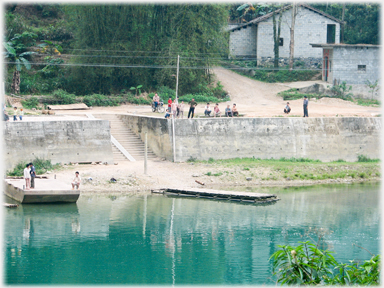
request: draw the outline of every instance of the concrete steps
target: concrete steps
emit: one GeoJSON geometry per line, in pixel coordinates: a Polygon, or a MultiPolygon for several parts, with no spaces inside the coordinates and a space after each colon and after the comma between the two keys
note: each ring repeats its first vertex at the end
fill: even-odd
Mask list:
{"type": "MultiPolygon", "coordinates": [[[[115,114],[95,114],[94,117],[99,119],[108,120],[110,123],[111,130],[111,134],[124,148],[135,160],[144,160],[145,147],[144,142],[125,125],[123,121],[118,118],[115,114]]],[[[119,149],[112,144],[112,150],[115,163],[116,162],[129,161],[119,149]]],[[[148,147],[147,155],[149,159],[153,159],[158,158],[148,147]]]]}

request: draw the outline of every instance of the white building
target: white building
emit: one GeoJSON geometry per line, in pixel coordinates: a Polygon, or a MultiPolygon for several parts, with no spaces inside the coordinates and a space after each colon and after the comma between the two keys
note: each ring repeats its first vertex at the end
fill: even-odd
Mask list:
{"type": "MultiPolygon", "coordinates": [[[[322,51],[311,47],[310,43],[330,43],[335,44],[339,43],[340,35],[340,25],[341,21],[323,12],[305,4],[297,4],[297,13],[294,32],[294,58],[302,57],[307,58],[311,57],[318,58],[322,58],[322,51]]],[[[231,56],[237,57],[256,58],[260,60],[267,58],[274,58],[273,24],[273,20],[272,16],[274,12],[272,12],[263,16],[256,18],[249,22],[244,24],[230,24],[228,30],[230,31],[229,50],[231,56]]],[[[284,58],[289,58],[290,35],[290,31],[292,12],[292,5],[288,5],[283,8],[276,11],[276,23],[278,20],[279,14],[283,12],[281,27],[279,57],[284,58]]]]}

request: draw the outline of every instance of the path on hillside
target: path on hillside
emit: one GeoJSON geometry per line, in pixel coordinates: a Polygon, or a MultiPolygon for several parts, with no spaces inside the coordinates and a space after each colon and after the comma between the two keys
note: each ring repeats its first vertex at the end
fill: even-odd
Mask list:
{"type": "MultiPolygon", "coordinates": [[[[254,116],[263,117],[284,115],[283,111],[286,101],[282,100],[282,97],[277,96],[277,93],[291,88],[298,88],[311,86],[315,83],[326,83],[322,81],[303,81],[288,83],[266,83],[254,80],[236,73],[230,70],[222,68],[213,69],[216,76],[216,80],[221,82],[225,89],[230,95],[231,100],[228,104],[236,103],[239,111],[250,117],[254,116]]],[[[321,100],[309,100],[309,117],[335,117],[336,115],[349,116],[374,116],[381,113],[379,107],[369,107],[361,106],[339,99],[322,98],[321,100]]],[[[297,100],[289,100],[292,110],[291,115],[303,115],[303,110],[302,105],[303,99],[297,100]]]]}

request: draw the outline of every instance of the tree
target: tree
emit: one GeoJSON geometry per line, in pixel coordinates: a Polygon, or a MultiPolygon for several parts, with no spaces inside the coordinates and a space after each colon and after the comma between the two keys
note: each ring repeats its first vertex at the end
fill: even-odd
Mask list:
{"type": "Polygon", "coordinates": [[[279,10],[279,16],[277,24],[276,22],[276,18],[275,16],[278,10],[276,10],[274,11],[272,16],[273,24],[273,31],[274,49],[274,67],[276,68],[280,67],[278,66],[279,62],[279,50],[280,42],[281,24],[282,20],[283,10],[281,7],[279,10]]]}
{"type": "Polygon", "coordinates": [[[194,93],[199,92],[199,84],[205,85],[211,82],[209,68],[217,62],[219,57],[209,56],[227,54],[227,37],[223,30],[227,23],[228,13],[227,6],[208,4],[203,5],[189,4],[176,5],[154,4],[139,5],[114,4],[110,5],[76,5],[66,14],[72,21],[76,21],[74,48],[87,50],[86,57],[82,51],[72,61],[77,64],[95,64],[95,67],[76,66],[71,68],[71,87],[76,88],[75,93],[82,94],[101,93],[105,94],[117,92],[135,86],[139,83],[148,89],[154,89],[162,86],[175,87],[176,83],[175,78],[171,76],[176,73],[176,67],[177,55],[180,55],[179,92],[184,93],[194,93]],[[97,67],[101,63],[109,67],[97,67]]]}
{"type": "Polygon", "coordinates": [[[295,21],[297,13],[297,8],[295,3],[293,3],[292,6],[292,15],[290,31],[290,44],[289,63],[289,71],[292,71],[293,69],[294,50],[294,33],[295,21]]]}
{"type": "Polygon", "coordinates": [[[28,70],[31,69],[31,65],[29,61],[28,61],[26,57],[30,55],[35,54],[35,52],[29,51],[18,53],[17,49],[15,49],[14,44],[12,40],[16,39],[14,38],[10,40],[12,41],[7,42],[3,42],[3,44],[6,50],[5,54],[6,58],[7,58],[14,62],[15,66],[15,70],[13,74],[12,86],[11,86],[13,91],[16,95],[20,93],[20,72],[23,66],[28,70]]]}
{"type": "Polygon", "coordinates": [[[374,93],[378,91],[379,89],[378,80],[377,80],[373,83],[372,83],[368,80],[367,79],[365,83],[366,85],[370,90],[369,92],[373,94],[372,95],[371,99],[373,99],[374,93]]]}

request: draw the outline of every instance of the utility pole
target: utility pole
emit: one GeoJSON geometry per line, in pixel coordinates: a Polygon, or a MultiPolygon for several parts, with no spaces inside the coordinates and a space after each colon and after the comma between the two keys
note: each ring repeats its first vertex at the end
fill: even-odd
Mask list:
{"type": "Polygon", "coordinates": [[[144,174],[147,175],[147,132],[145,132],[145,149],[144,153],[145,151],[144,156],[144,174]]]}
{"type": "Polygon", "coordinates": [[[345,24],[344,20],[345,14],[345,9],[346,5],[347,4],[343,3],[342,13],[342,17],[341,32],[341,41],[339,42],[344,43],[344,30],[345,24]]]}
{"type": "Polygon", "coordinates": [[[292,5],[292,15],[290,33],[290,45],[289,64],[289,71],[292,71],[293,69],[294,48],[294,32],[296,13],[296,5],[294,2],[292,5]]]}
{"type": "Polygon", "coordinates": [[[177,67],[176,82],[176,100],[177,102],[178,92],[178,87],[179,71],[179,61],[180,57],[178,54],[177,63],[177,67]]]}
{"type": "MultiPolygon", "coordinates": [[[[172,133],[173,151],[173,162],[176,162],[176,155],[175,138],[175,120],[173,116],[172,119],[172,133]]],[[[179,61],[180,57],[178,54],[177,65],[176,83],[176,100],[175,98],[177,105],[178,103],[178,99],[177,101],[178,93],[178,88],[179,70],[179,61]]]]}

